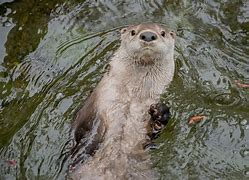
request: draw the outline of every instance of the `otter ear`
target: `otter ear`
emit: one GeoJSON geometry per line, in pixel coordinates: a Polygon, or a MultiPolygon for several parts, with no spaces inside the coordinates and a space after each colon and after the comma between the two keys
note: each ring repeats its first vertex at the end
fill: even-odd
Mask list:
{"type": "Polygon", "coordinates": [[[168,33],[172,36],[171,37],[175,39],[176,37],[176,36],[175,32],[172,31],[168,33]]]}
{"type": "Polygon", "coordinates": [[[124,29],[121,29],[120,33],[121,31],[121,34],[124,34],[127,30],[127,28],[122,28],[124,29]]]}

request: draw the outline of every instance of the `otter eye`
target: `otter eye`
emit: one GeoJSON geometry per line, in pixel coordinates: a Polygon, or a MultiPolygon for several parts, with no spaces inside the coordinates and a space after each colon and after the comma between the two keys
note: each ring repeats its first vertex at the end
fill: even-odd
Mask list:
{"type": "Polygon", "coordinates": [[[132,37],[133,36],[136,34],[135,30],[132,30],[131,33],[132,37]]]}
{"type": "Polygon", "coordinates": [[[165,31],[162,31],[161,34],[162,37],[165,37],[166,34],[165,31]]]}
{"type": "Polygon", "coordinates": [[[172,30],[169,34],[173,37],[171,38],[175,38],[176,36],[176,35],[172,30]]]}
{"type": "Polygon", "coordinates": [[[127,28],[123,28],[122,30],[121,28],[121,34],[125,33],[127,30],[127,28]]]}

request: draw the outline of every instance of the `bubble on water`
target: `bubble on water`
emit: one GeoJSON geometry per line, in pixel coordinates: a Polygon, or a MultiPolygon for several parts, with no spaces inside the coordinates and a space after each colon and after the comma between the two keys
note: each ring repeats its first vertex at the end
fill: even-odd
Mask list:
{"type": "Polygon", "coordinates": [[[249,170],[248,169],[244,171],[244,175],[249,176],[249,170]]]}
{"type": "Polygon", "coordinates": [[[219,94],[214,97],[215,104],[219,106],[233,106],[239,103],[241,99],[240,96],[236,96],[229,93],[222,93],[224,94],[219,94]]]}
{"type": "Polygon", "coordinates": [[[240,124],[242,125],[246,125],[248,123],[246,119],[245,119],[243,120],[242,120],[240,124]]]}
{"type": "Polygon", "coordinates": [[[5,22],[4,25],[6,27],[10,27],[12,24],[9,22],[5,22]]]}
{"type": "Polygon", "coordinates": [[[239,152],[235,150],[234,152],[233,150],[233,154],[237,154],[239,152]]]}
{"type": "Polygon", "coordinates": [[[249,156],[249,149],[245,149],[240,151],[241,156],[245,157],[249,156]]]}
{"type": "Polygon", "coordinates": [[[56,96],[56,100],[62,99],[64,96],[64,94],[62,93],[58,93],[56,96]]]}
{"type": "Polygon", "coordinates": [[[210,82],[208,81],[204,81],[203,84],[204,85],[210,86],[210,82]]]}

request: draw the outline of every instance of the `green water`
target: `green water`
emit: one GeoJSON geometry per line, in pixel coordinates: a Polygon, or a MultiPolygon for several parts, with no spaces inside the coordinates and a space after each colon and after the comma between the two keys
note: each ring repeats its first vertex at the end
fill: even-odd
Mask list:
{"type": "Polygon", "coordinates": [[[238,80],[242,83],[249,84],[249,4],[247,0],[202,0],[198,1],[182,0],[118,1],[40,0],[0,0],[0,179],[64,179],[68,163],[63,161],[61,155],[67,151],[67,143],[70,139],[69,135],[70,125],[77,110],[102,76],[105,65],[119,44],[119,28],[129,24],[145,22],[158,22],[164,24],[177,32],[175,56],[177,66],[174,80],[166,93],[162,96],[162,100],[169,102],[172,113],[172,118],[163,133],[157,141],[161,145],[159,149],[151,152],[155,167],[161,173],[161,179],[249,179],[249,88],[240,87],[234,82],[238,80]],[[197,124],[188,126],[188,118],[197,114],[204,114],[208,118],[197,124]],[[6,160],[16,160],[16,166],[10,165],[6,160]]]}

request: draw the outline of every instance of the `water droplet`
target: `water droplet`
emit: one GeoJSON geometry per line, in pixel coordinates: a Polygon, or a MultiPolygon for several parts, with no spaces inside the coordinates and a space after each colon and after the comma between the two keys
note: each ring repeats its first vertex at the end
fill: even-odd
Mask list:
{"type": "Polygon", "coordinates": [[[5,91],[2,91],[2,95],[3,95],[7,93],[7,90],[3,90],[5,91]]]}
{"type": "Polygon", "coordinates": [[[246,119],[245,119],[243,120],[242,120],[240,124],[242,125],[246,125],[248,123],[246,119]]]}
{"type": "Polygon", "coordinates": [[[42,32],[43,31],[39,28],[37,32],[37,34],[41,34],[42,32]]]}

